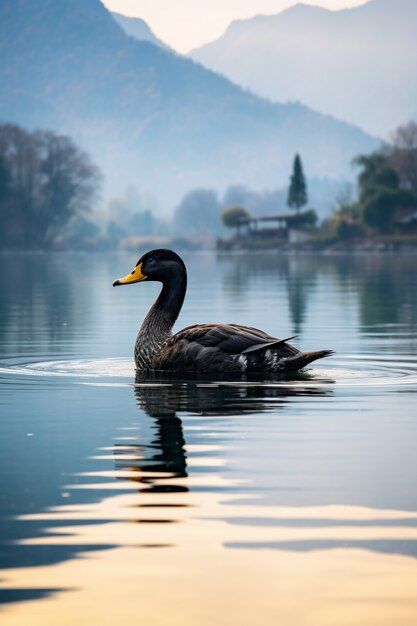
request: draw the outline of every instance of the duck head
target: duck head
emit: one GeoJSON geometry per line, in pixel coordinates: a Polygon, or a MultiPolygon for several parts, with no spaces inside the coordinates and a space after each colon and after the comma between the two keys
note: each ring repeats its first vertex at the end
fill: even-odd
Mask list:
{"type": "Polygon", "coordinates": [[[168,249],[155,249],[144,254],[138,261],[132,272],[126,276],[113,282],[113,287],[117,286],[146,281],[156,281],[166,283],[180,276],[185,274],[185,266],[180,256],[173,251],[168,249]]]}

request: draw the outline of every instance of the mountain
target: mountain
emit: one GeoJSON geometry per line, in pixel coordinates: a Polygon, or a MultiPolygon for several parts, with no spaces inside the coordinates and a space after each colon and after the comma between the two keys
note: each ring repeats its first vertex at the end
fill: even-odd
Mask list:
{"type": "Polygon", "coordinates": [[[373,133],[384,136],[399,125],[417,117],[417,39],[415,29],[417,22],[417,2],[413,0],[374,0],[356,8],[334,11],[304,4],[299,4],[274,16],[261,16],[232,23],[223,37],[192,52],[190,57],[260,95],[278,101],[300,101],[312,107],[358,125],[373,133]]]}
{"type": "Polygon", "coordinates": [[[128,37],[98,0],[1,0],[0,6],[0,120],[19,123],[30,128],[42,127],[69,134],[83,147],[89,151],[104,171],[107,183],[105,194],[121,194],[132,184],[142,190],[154,190],[164,208],[173,207],[185,192],[194,187],[213,187],[220,190],[232,184],[244,184],[254,189],[279,186],[287,183],[294,153],[300,151],[308,177],[337,179],[351,175],[351,158],[357,154],[372,151],[380,142],[355,127],[317,113],[299,104],[274,104],[246,92],[226,79],[185,58],[146,42],[128,37]]]}
{"type": "Polygon", "coordinates": [[[114,12],[112,12],[112,16],[114,19],[124,31],[128,35],[142,41],[148,41],[163,48],[169,48],[161,40],[157,38],[151,29],[145,21],[139,18],[125,16],[114,12]]]}

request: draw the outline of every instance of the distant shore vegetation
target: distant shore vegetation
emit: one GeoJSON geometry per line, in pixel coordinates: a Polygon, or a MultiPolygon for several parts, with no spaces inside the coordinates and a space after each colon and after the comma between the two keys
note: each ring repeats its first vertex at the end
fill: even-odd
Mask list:
{"type": "Polygon", "coordinates": [[[65,236],[71,237],[71,229],[66,233],[69,226],[76,230],[77,218],[79,222],[79,237],[84,225],[90,232],[93,227],[85,218],[98,196],[101,180],[101,174],[88,155],[79,148],[69,137],[56,134],[50,131],[39,131],[31,132],[13,124],[0,124],[0,247],[12,249],[48,249],[65,236]]]}
{"type": "Polygon", "coordinates": [[[99,202],[103,176],[90,157],[71,138],[48,131],[29,131],[13,124],[0,124],[0,250],[82,250],[135,249],[152,246],[196,249],[215,247],[226,250],[242,249],[328,249],[346,246],[366,247],[370,242],[407,243],[417,247],[417,123],[411,122],[393,132],[390,142],[373,153],[357,156],[353,163],[357,177],[356,185],[341,182],[308,180],[300,153],[294,156],[287,188],[258,192],[239,185],[232,185],[221,195],[211,188],[191,189],[174,208],[172,217],[159,216],[157,197],[150,192],[141,192],[132,186],[122,196],[99,202]]]}
{"type": "Polygon", "coordinates": [[[357,172],[357,194],[353,194],[350,185],[341,191],[335,199],[335,205],[331,215],[318,224],[316,212],[312,209],[300,211],[308,202],[307,186],[300,156],[296,155],[290,180],[287,207],[296,210],[296,214],[280,214],[273,216],[251,217],[243,206],[223,211],[223,222],[235,230],[235,234],[227,239],[219,239],[218,248],[225,250],[245,248],[269,249],[273,248],[334,249],[349,247],[390,249],[403,245],[417,248],[417,123],[411,122],[392,133],[391,142],[371,154],[360,155],[352,162],[357,172]],[[239,216],[238,210],[247,212],[245,216],[239,216]],[[236,217],[234,221],[228,218],[233,213],[236,217]]]}

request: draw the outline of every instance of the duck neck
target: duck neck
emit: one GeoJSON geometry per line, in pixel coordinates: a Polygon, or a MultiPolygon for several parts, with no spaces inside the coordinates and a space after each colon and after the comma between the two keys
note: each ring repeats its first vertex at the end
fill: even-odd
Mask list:
{"type": "Polygon", "coordinates": [[[138,368],[147,369],[152,369],[154,360],[164,345],[172,335],[172,329],[183,305],[187,286],[187,279],[185,266],[180,274],[177,270],[176,275],[163,281],[161,291],[157,299],[149,311],[144,320],[138,334],[135,347],[135,360],[138,368]]]}

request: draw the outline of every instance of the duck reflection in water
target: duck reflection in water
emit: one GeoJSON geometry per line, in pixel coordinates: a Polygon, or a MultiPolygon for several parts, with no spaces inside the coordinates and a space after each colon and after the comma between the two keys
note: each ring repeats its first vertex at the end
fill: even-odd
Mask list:
{"type": "Polygon", "coordinates": [[[204,417],[221,417],[257,414],[282,408],[286,405],[291,397],[302,396],[326,396],[332,393],[328,386],[331,380],[320,380],[308,371],[285,377],[272,377],[269,382],[241,377],[226,382],[211,376],[206,380],[200,376],[196,379],[140,373],[136,377],[134,391],[138,408],[154,421],[152,440],[148,443],[143,442],[136,444],[114,444],[116,470],[138,473],[130,479],[140,484],[140,491],[163,493],[185,492],[189,490],[182,479],[188,478],[186,447],[182,421],[178,414],[185,414],[204,417]]]}
{"type": "Polygon", "coordinates": [[[188,491],[187,487],[174,483],[172,479],[187,478],[185,443],[181,419],[176,416],[175,404],[172,400],[172,395],[167,392],[169,388],[158,385],[141,387],[136,385],[134,390],[138,407],[147,415],[154,420],[153,437],[149,443],[142,443],[135,445],[115,445],[116,469],[121,470],[137,471],[137,478],[131,478],[142,484],[140,491],[163,492],[181,492],[188,491]],[[158,483],[163,476],[163,484],[158,483]]]}

